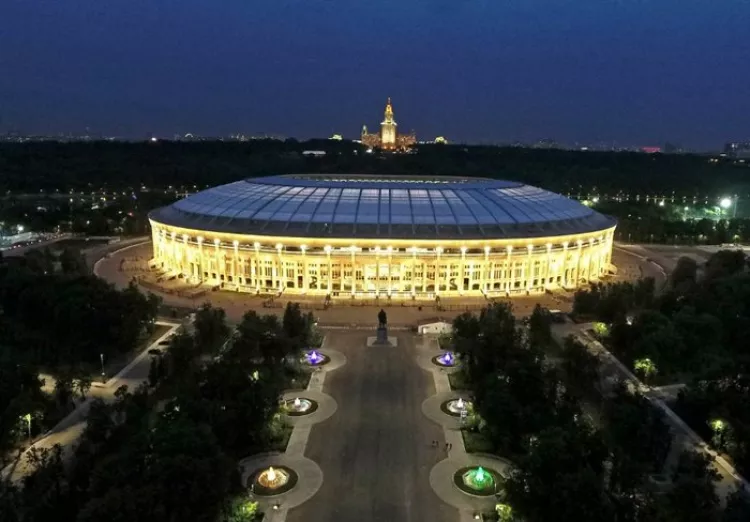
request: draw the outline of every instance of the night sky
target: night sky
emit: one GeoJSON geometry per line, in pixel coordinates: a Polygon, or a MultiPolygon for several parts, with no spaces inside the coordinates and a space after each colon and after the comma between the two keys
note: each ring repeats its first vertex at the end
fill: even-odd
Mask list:
{"type": "Polygon", "coordinates": [[[0,132],[14,130],[28,133],[93,132],[130,137],[192,133],[206,135],[265,132],[298,137],[326,137],[335,132],[356,138],[363,123],[377,129],[387,95],[393,98],[396,118],[402,130],[414,129],[422,140],[444,134],[449,140],[472,142],[534,141],[545,137],[564,142],[613,142],[636,145],[662,145],[666,140],[699,149],[718,148],[728,139],[750,139],[750,2],[746,0],[79,0],[0,0],[0,132]]]}

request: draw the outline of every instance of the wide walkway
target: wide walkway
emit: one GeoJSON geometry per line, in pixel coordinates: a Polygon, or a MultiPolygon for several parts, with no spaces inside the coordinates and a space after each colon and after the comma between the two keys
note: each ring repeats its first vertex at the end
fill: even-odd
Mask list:
{"type": "MultiPolygon", "coordinates": [[[[62,447],[64,458],[69,458],[72,454],[79,439],[86,427],[86,418],[92,399],[97,398],[109,403],[114,402],[117,389],[124,385],[131,391],[135,390],[139,385],[147,381],[151,360],[148,353],[150,349],[159,347],[158,343],[172,335],[181,326],[176,323],[157,322],[161,325],[168,326],[169,330],[157,339],[114,376],[105,383],[93,383],[86,400],[77,404],[76,408],[57,425],[34,442],[33,447],[38,449],[51,448],[58,444],[62,447]]],[[[9,477],[13,481],[19,481],[31,471],[26,458],[28,449],[20,455],[18,460],[0,471],[0,477],[4,478],[9,477]]]]}
{"type": "Polygon", "coordinates": [[[323,472],[324,480],[322,486],[312,499],[287,513],[289,522],[329,521],[386,522],[455,522],[458,518],[457,511],[442,502],[433,491],[429,482],[430,469],[445,456],[443,450],[432,447],[432,440],[439,440],[441,449],[444,445],[443,430],[422,415],[421,403],[435,392],[431,377],[416,365],[413,335],[390,333],[398,336],[398,347],[366,348],[366,339],[372,332],[330,332],[326,347],[345,353],[347,365],[327,375],[323,391],[332,396],[338,404],[338,410],[330,419],[313,427],[308,441],[305,456],[318,463],[323,472]]]}

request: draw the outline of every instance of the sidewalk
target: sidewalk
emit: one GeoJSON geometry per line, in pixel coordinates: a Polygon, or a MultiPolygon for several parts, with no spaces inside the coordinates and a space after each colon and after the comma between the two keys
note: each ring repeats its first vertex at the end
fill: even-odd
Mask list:
{"type": "Polygon", "coordinates": [[[158,347],[158,343],[164,340],[175,332],[182,325],[174,323],[157,322],[157,324],[169,326],[169,330],[157,339],[114,376],[105,383],[94,383],[91,388],[87,399],[78,404],[74,410],[21,454],[19,458],[1,471],[0,475],[4,478],[9,477],[11,481],[16,482],[20,480],[30,472],[26,457],[31,448],[50,448],[57,444],[62,446],[64,459],[69,458],[74,453],[75,445],[86,427],[86,417],[92,400],[96,398],[109,402],[115,402],[114,392],[122,385],[127,385],[130,391],[142,383],[147,381],[150,363],[148,350],[158,347]]]}
{"type": "MultiPolygon", "coordinates": [[[[681,439],[685,449],[697,451],[706,454],[713,463],[714,467],[720,476],[720,480],[716,483],[716,491],[723,505],[726,501],[727,497],[739,487],[750,489],[750,485],[746,481],[727,460],[713,450],[665,403],[659,390],[654,390],[644,384],[610,352],[601,343],[587,336],[576,336],[592,353],[600,357],[601,363],[602,379],[613,378],[620,380],[628,384],[641,393],[656,407],[663,411],[666,423],[676,432],[682,435],[681,439]]],[[[562,346],[565,338],[570,335],[575,335],[589,328],[591,324],[577,324],[553,325],[552,329],[555,340],[562,346]]]]}
{"type": "Polygon", "coordinates": [[[447,457],[436,464],[430,471],[429,480],[434,491],[445,503],[458,508],[461,522],[472,521],[477,513],[493,511],[497,502],[494,496],[479,497],[463,493],[453,482],[453,477],[456,471],[463,467],[480,466],[494,470],[501,474],[507,473],[511,466],[510,462],[495,455],[471,454],[466,452],[459,420],[444,413],[439,406],[445,401],[457,397],[466,397],[465,393],[451,390],[447,371],[431,363],[433,368],[427,368],[423,362],[441,353],[433,336],[424,335],[422,344],[417,346],[417,355],[420,366],[432,373],[436,393],[423,402],[423,413],[431,420],[442,425],[446,445],[450,448],[446,453],[447,457]]]}
{"type": "Polygon", "coordinates": [[[323,473],[317,463],[304,456],[312,426],[325,420],[335,413],[337,406],[335,399],[323,392],[326,374],[337,369],[346,364],[346,357],[340,352],[326,348],[327,344],[325,338],[320,352],[330,358],[330,362],[314,371],[305,392],[287,391],[283,395],[286,400],[298,396],[318,401],[318,410],[308,415],[290,418],[290,423],[294,426],[284,453],[268,453],[246,457],[238,463],[241,471],[243,485],[247,485],[255,471],[272,466],[285,466],[294,470],[298,475],[298,484],[288,492],[270,497],[262,496],[251,498],[259,503],[260,510],[264,512],[264,522],[285,522],[289,510],[302,504],[312,498],[323,484],[323,473]]]}

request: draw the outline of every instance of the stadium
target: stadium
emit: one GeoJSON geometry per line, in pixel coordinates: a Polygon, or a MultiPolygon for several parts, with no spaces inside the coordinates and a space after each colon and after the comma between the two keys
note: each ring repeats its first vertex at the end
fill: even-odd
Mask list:
{"type": "Polygon", "coordinates": [[[611,258],[615,221],[569,198],[522,183],[482,178],[317,174],[272,176],[244,180],[205,190],[149,213],[153,237],[153,266],[166,276],[240,292],[322,296],[332,299],[386,298],[401,299],[432,299],[446,297],[527,295],[561,288],[572,289],[612,272],[611,258]]]}

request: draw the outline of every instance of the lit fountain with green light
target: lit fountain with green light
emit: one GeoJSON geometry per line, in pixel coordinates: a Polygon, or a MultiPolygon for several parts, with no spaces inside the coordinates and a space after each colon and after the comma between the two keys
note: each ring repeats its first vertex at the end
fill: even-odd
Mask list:
{"type": "Polygon", "coordinates": [[[463,492],[470,495],[483,497],[488,496],[495,495],[500,485],[498,482],[500,475],[494,470],[480,466],[472,466],[462,468],[456,471],[454,475],[454,484],[463,492]]]}
{"type": "Polygon", "coordinates": [[[468,487],[475,490],[480,491],[493,488],[495,482],[492,474],[488,472],[480,466],[478,467],[469,469],[462,476],[463,483],[468,487]]]}

